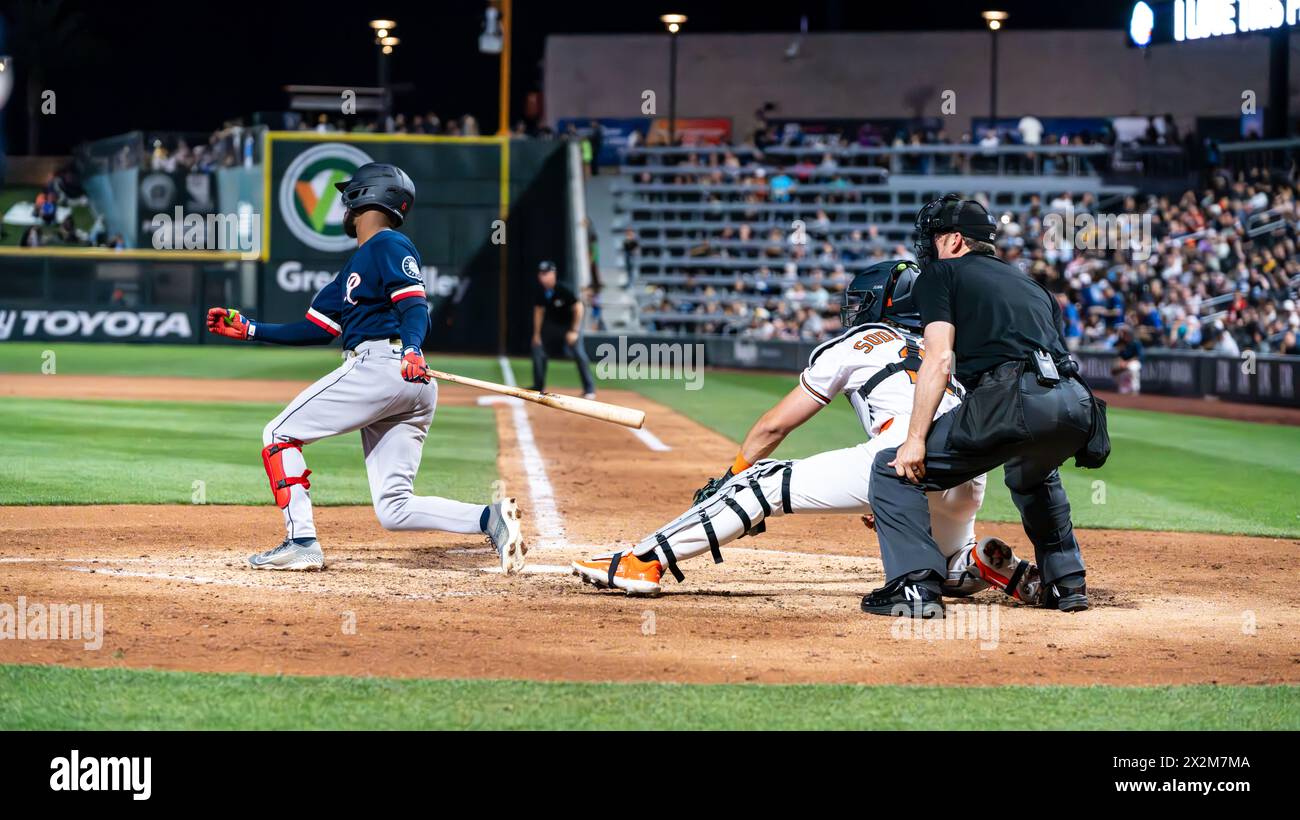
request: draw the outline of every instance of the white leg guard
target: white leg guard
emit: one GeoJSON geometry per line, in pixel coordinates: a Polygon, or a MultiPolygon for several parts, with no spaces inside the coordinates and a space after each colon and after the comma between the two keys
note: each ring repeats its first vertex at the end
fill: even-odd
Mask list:
{"type": "Polygon", "coordinates": [[[948,577],[942,584],[942,591],[944,595],[952,597],[968,597],[987,588],[989,584],[981,578],[974,562],[973,553],[976,545],[973,539],[970,543],[948,558],[948,577]]]}
{"type": "Polygon", "coordinates": [[[715,563],[722,562],[720,546],[748,534],[755,535],[765,531],[764,520],[769,516],[792,512],[791,485],[794,471],[801,462],[763,460],[733,478],[712,497],[695,506],[638,544],[632,553],[643,558],[652,553],[680,581],[683,576],[677,566],[678,561],[697,556],[707,551],[711,552],[715,563]]]}

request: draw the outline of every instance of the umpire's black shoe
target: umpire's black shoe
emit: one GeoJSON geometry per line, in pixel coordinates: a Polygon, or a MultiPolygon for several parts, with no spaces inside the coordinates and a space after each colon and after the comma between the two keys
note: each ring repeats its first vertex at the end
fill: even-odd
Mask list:
{"type": "Polygon", "coordinates": [[[929,571],[923,571],[902,576],[871,592],[862,599],[861,608],[864,613],[928,619],[945,617],[945,612],[937,582],[929,571]]]}
{"type": "Polygon", "coordinates": [[[1076,574],[1061,578],[1054,582],[1043,585],[1041,595],[1041,605],[1046,608],[1055,609],[1066,612],[1075,612],[1087,610],[1089,606],[1086,588],[1086,582],[1082,574],[1076,574]]]}

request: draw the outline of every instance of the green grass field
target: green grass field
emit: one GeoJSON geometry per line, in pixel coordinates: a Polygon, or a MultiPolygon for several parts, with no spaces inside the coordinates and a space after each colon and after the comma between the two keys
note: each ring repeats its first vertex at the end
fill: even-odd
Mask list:
{"type": "MultiPolygon", "coordinates": [[[[1034,713],[1039,728],[1127,729],[1300,729],[1300,687],[944,687],[598,684],[359,678],[295,678],[0,665],[0,729],[313,728],[767,728],[782,729],[875,728],[984,729],[991,714],[1034,713]]],[[[0,401],[0,504],[191,503],[196,481],[203,481],[207,503],[265,504],[265,479],[258,455],[262,426],[281,409],[276,404],[4,399],[0,401]]],[[[1294,428],[1137,411],[1111,410],[1114,456],[1103,471],[1062,470],[1077,525],[1088,527],[1142,528],[1281,536],[1300,536],[1294,489],[1300,486],[1300,437],[1294,428]]],[[[312,380],[338,364],[338,351],[225,346],[178,347],[0,343],[0,381],[6,373],[41,373],[45,350],[55,351],[55,374],[104,374],[312,380]]],[[[441,407],[431,430],[417,491],[466,498],[484,497],[495,474],[497,440],[493,415],[477,408],[441,407]]],[[[605,385],[636,390],[738,441],[755,417],[794,385],[793,376],[707,372],[703,390],[687,391],[681,382],[612,382],[605,385]]],[[[313,487],[313,499],[322,504],[364,504],[370,502],[357,436],[312,444],[311,463],[321,478],[313,487]]],[[[789,438],[777,456],[798,457],[860,442],[861,431],[847,403],[837,402],[789,438]]],[[[497,381],[500,367],[493,357],[432,356],[430,360],[447,370],[497,381]]],[[[981,519],[1016,520],[1015,509],[994,475],[981,519]]],[[[552,385],[577,386],[571,364],[552,363],[552,385]]],[[[519,382],[529,381],[527,362],[512,362],[519,382]]]]}
{"type": "Polygon", "coordinates": [[[987,715],[1033,715],[1033,729],[1232,729],[1275,730],[1300,728],[1300,689],[1293,687],[978,687],[968,688],[826,685],[710,685],[530,682],[503,680],[443,680],[328,677],[282,677],[0,665],[0,730],[97,728],[145,730],[208,729],[776,729],[785,730],[988,729],[987,715]]]}
{"type": "MultiPolygon", "coordinates": [[[[191,504],[197,481],[203,482],[204,504],[266,504],[269,495],[260,456],[262,427],[282,409],[280,405],[245,403],[190,404],[102,400],[9,400],[0,401],[0,457],[7,467],[0,476],[0,505],[142,503],[191,504]],[[86,422],[93,423],[93,446],[87,447],[86,422]]],[[[417,474],[416,492],[462,499],[488,499],[496,471],[497,434],[493,415],[476,408],[441,407],[426,442],[425,461],[431,466],[417,474]]],[[[311,467],[320,477],[313,480],[312,501],[319,505],[368,504],[371,497],[358,435],[323,440],[310,446],[311,467]]]]}

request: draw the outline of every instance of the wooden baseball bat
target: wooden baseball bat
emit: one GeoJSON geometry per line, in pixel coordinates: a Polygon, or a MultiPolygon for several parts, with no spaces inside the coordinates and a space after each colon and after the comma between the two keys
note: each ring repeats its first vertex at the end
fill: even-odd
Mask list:
{"type": "Polygon", "coordinates": [[[531,390],[458,375],[427,368],[426,372],[431,376],[440,380],[464,385],[516,398],[583,416],[640,430],[646,416],[643,411],[599,401],[566,395],[531,390]]]}

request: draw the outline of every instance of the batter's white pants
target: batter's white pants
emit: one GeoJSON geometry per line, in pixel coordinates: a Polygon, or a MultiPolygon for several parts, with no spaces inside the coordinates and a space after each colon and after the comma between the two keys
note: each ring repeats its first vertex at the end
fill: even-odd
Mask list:
{"type": "MultiPolygon", "coordinates": [[[[461,533],[479,533],[484,505],[413,494],[413,483],[421,461],[423,445],[437,404],[437,383],[410,383],[401,378],[401,349],[384,340],[367,341],[346,354],[342,365],[301,392],[263,431],[263,445],[294,440],[309,444],[321,439],[360,430],[373,505],[380,524],[389,530],[440,530],[461,533]]],[[[309,490],[301,485],[290,485],[290,502],[283,510],[288,538],[316,537],[309,490]]],[[[285,475],[300,476],[307,470],[304,457],[297,449],[282,450],[285,475]]]]}
{"type": "MultiPolygon", "coordinates": [[[[908,417],[897,417],[887,430],[864,444],[790,461],[762,460],[736,476],[714,495],[641,541],[632,552],[641,557],[653,552],[660,563],[668,564],[660,538],[666,540],[677,561],[711,551],[712,545],[701,513],[707,516],[718,546],[743,536],[747,529],[753,531],[766,517],[784,515],[786,495],[783,489],[785,470],[790,472],[788,494],[789,512],[796,514],[862,514],[872,512],[867,495],[875,455],[882,450],[900,446],[906,437],[908,417]],[[744,519],[733,505],[744,511],[744,519]]],[[[974,524],[985,493],[985,475],[945,491],[928,493],[933,535],[945,557],[951,559],[976,542],[974,524]]]]}

